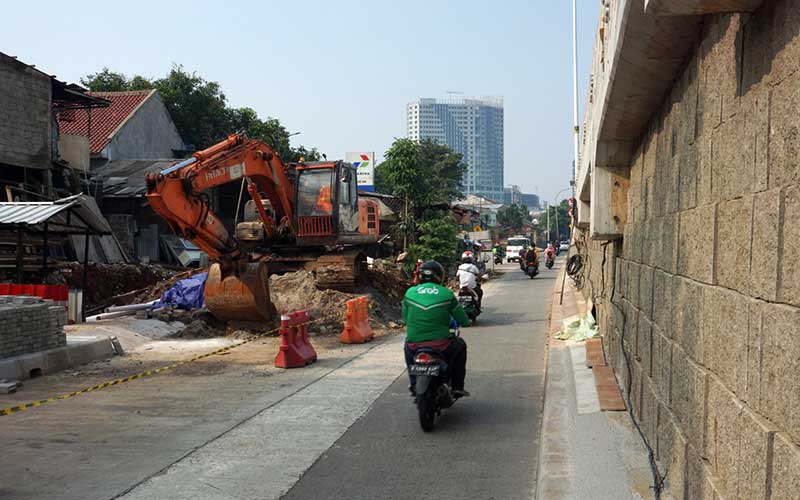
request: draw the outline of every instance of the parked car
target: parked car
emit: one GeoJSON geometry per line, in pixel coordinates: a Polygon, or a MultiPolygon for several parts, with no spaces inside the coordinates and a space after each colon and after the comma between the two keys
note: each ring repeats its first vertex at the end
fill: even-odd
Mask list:
{"type": "Polygon", "coordinates": [[[562,240],[559,245],[559,249],[558,247],[559,252],[565,251],[569,251],[570,244],[569,240],[562,240]]]}

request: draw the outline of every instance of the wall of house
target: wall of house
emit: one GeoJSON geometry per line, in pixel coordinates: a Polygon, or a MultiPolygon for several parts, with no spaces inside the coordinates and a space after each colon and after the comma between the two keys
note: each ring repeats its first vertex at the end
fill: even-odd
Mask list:
{"type": "Polygon", "coordinates": [[[87,137],[79,135],[67,134],[62,134],[59,136],[58,149],[60,158],[68,162],[69,166],[74,169],[81,171],[88,171],[90,164],[90,156],[89,141],[87,137]]]}
{"type": "Polygon", "coordinates": [[[41,169],[49,169],[51,160],[51,79],[46,75],[4,54],[0,54],[0,163],[21,167],[41,169]]]}
{"type": "Polygon", "coordinates": [[[157,92],[143,103],[141,107],[125,122],[109,143],[106,150],[108,160],[157,159],[166,159],[174,157],[173,149],[183,149],[183,142],[171,118],[157,92]]]}
{"type": "Polygon", "coordinates": [[[628,219],[623,240],[606,244],[577,236],[584,243],[586,294],[594,298],[607,352],[622,385],[632,384],[632,409],[662,464],[667,468],[669,489],[676,498],[776,499],[797,498],[800,490],[800,239],[800,15],[800,0],[768,0],[753,14],[707,16],[694,51],[638,145],[630,175],[628,219]],[[623,338],[633,374],[629,379],[620,342],[623,338]]]}

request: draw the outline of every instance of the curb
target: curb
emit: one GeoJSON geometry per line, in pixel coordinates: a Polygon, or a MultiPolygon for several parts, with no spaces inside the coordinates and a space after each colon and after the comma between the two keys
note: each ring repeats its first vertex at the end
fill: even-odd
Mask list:
{"type": "Polygon", "coordinates": [[[80,340],[68,338],[68,344],[62,347],[0,360],[0,378],[23,380],[54,373],[77,366],[83,365],[95,361],[107,359],[113,356],[115,351],[111,339],[107,337],[81,337],[80,340]]]}

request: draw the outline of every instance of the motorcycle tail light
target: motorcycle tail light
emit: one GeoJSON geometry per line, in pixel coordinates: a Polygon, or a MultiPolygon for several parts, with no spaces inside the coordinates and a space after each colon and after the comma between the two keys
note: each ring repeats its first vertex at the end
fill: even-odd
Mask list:
{"type": "Polygon", "coordinates": [[[428,364],[433,363],[434,359],[430,354],[426,353],[420,353],[416,355],[414,359],[415,363],[424,364],[428,364]]]}

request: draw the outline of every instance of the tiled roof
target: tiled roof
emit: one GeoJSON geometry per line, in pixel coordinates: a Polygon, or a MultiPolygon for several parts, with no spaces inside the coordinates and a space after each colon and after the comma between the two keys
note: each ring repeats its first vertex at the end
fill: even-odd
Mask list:
{"type": "MultiPolygon", "coordinates": [[[[109,142],[109,138],[130,115],[148,98],[156,91],[153,90],[143,90],[139,91],[107,92],[88,92],[89,95],[102,98],[111,102],[111,106],[107,108],[93,109],[91,113],[91,126],[90,149],[92,154],[100,153],[109,142]]],[[[87,136],[89,122],[87,110],[69,110],[58,113],[57,117],[60,133],[87,136]]]]}

